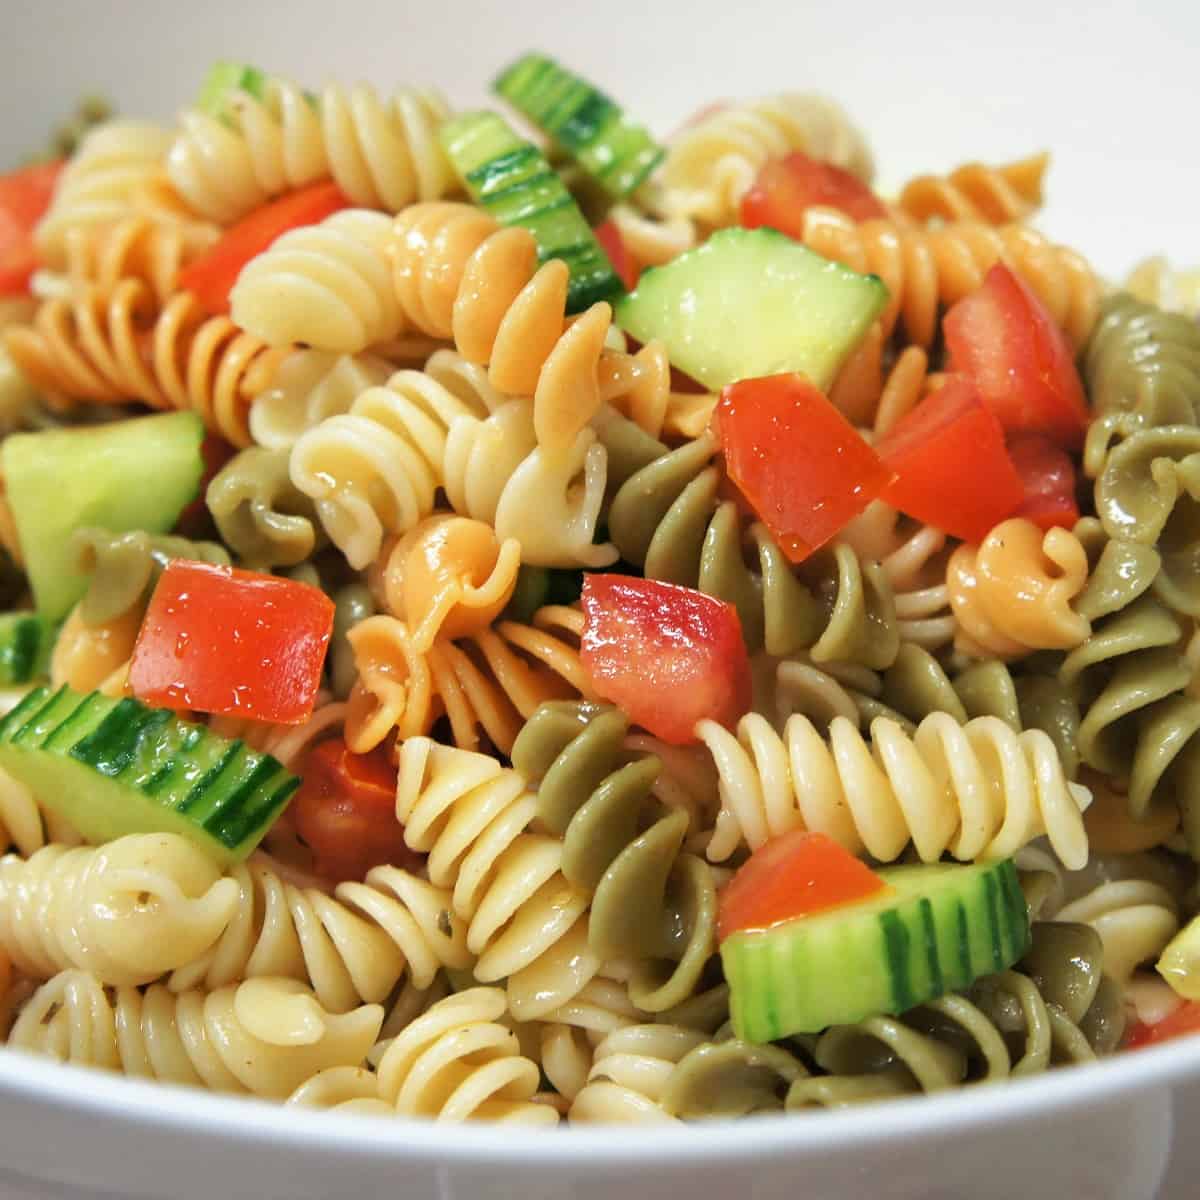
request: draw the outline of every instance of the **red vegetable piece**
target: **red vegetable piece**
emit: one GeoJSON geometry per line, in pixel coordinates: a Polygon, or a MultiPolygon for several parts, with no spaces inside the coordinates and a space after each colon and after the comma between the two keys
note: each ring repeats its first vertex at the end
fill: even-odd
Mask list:
{"type": "Polygon", "coordinates": [[[1025,498],[1013,515],[1027,519],[1046,531],[1058,525],[1071,530],[1080,517],[1076,496],[1076,471],[1071,457],[1046,437],[1038,435],[1019,435],[1009,439],[1008,452],[1024,486],[1025,498]]]}
{"type": "Polygon", "coordinates": [[[1126,1049],[1133,1049],[1158,1044],[1176,1037],[1191,1034],[1200,1033],[1200,1001],[1190,1001],[1185,1003],[1168,1017],[1152,1025],[1148,1025],[1139,1021],[1132,1023],[1127,1030],[1123,1044],[1126,1049]]]}
{"type": "Polygon", "coordinates": [[[692,743],[696,722],[708,717],[729,727],[751,707],[751,667],[734,606],[689,588],[652,580],[612,574],[585,576],[582,594],[585,621],[580,657],[598,695],[620,706],[633,721],[673,745],[692,743]]]}
{"type": "Polygon", "coordinates": [[[311,715],[332,628],[334,604],[322,591],[305,583],[177,558],[168,564],[156,586],[134,649],[129,679],[135,696],[153,705],[288,724],[300,723],[311,715]]]}
{"type": "Polygon", "coordinates": [[[1074,353],[1066,337],[1029,285],[1002,263],[995,264],[988,273],[981,287],[955,304],[944,317],[943,329],[952,369],[970,378],[1007,432],[1043,433],[1065,449],[1076,450],[1081,446],[1089,417],[1083,387],[1074,363],[1074,353]]]}
{"type": "Polygon", "coordinates": [[[798,563],[829,540],[882,493],[893,475],[876,453],[819,390],[800,374],[784,374],[736,382],[724,388],[714,417],[724,453],[726,471],[790,560],[798,563]]]}
{"type": "Polygon", "coordinates": [[[595,228],[593,232],[604,250],[626,289],[633,290],[636,286],[640,272],[637,264],[630,254],[617,225],[611,220],[606,220],[595,228]]]}
{"type": "Polygon", "coordinates": [[[768,928],[779,923],[856,902],[880,891],[887,885],[876,873],[825,834],[796,830],[770,840],[756,850],[721,892],[718,919],[719,941],[740,930],[768,928]]]}
{"type": "Polygon", "coordinates": [[[250,260],[265,250],[281,235],[293,229],[317,223],[336,212],[348,207],[349,203],[335,183],[326,181],[293,191],[253,211],[228,229],[216,245],[181,271],[179,279],[180,288],[195,294],[206,309],[214,315],[229,312],[229,293],[242,269],[250,260]]]}
{"type": "Polygon", "coordinates": [[[303,782],[294,799],[291,808],[296,831],[313,852],[315,872],[333,881],[361,880],[372,867],[386,864],[408,869],[419,865],[421,857],[405,845],[403,828],[396,816],[396,768],[385,745],[363,755],[352,753],[340,737],[319,743],[307,756],[303,770],[303,782]]]}
{"type": "Polygon", "coordinates": [[[785,157],[767,160],[741,203],[741,224],[748,228],[768,226],[802,241],[804,231],[804,213],[810,207],[818,205],[839,209],[857,222],[886,217],[888,212],[871,190],[853,174],[833,164],[812,158],[800,152],[793,152],[785,157]]]}
{"type": "Polygon", "coordinates": [[[64,163],[60,160],[21,169],[0,177],[0,296],[25,293],[30,278],[39,263],[32,233],[49,207],[55,185],[64,163]]]}
{"type": "Polygon", "coordinates": [[[877,446],[880,457],[895,473],[895,480],[882,492],[885,500],[903,512],[965,541],[980,542],[998,522],[1011,515],[1025,497],[1023,483],[1005,448],[1003,431],[995,414],[984,405],[975,387],[965,379],[953,378],[914,407],[877,446]]]}

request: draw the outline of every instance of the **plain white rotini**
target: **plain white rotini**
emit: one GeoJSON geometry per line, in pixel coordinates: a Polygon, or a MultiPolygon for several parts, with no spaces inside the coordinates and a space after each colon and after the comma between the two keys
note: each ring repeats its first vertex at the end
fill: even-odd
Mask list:
{"type": "Polygon", "coordinates": [[[379,556],[385,534],[403,534],[432,511],[437,488],[442,484],[448,432],[456,420],[484,417],[504,399],[491,388],[481,370],[469,389],[467,364],[439,357],[449,351],[432,355],[425,371],[406,370],[395,373],[385,385],[362,392],[346,413],[333,415],[303,434],[293,446],[290,465],[292,482],[313,499],[325,530],[355,569],[363,569],[379,556]]]}
{"type": "Polygon", "coordinates": [[[119,987],[111,1000],[99,978],[84,970],[70,969],[47,981],[26,1004],[11,1030],[8,1046],[74,1064],[120,1071],[128,1075],[219,1091],[285,1099],[314,1074],[339,1066],[354,1067],[363,1063],[381,1024],[383,1011],[378,1005],[365,1005],[342,1015],[325,1011],[309,990],[292,980],[260,978],[207,993],[192,991],[177,996],[158,984],[143,992],[133,987],[119,987]]]}
{"type": "Polygon", "coordinates": [[[537,1064],[521,1054],[516,1034],[500,1022],[508,1014],[505,995],[502,989],[477,987],[452,995],[435,1004],[394,1038],[377,1067],[380,1096],[401,1115],[434,1119],[443,1122],[489,1120],[512,1124],[547,1126],[557,1124],[559,1117],[554,1108],[531,1101],[540,1083],[537,1064]]]}
{"type": "Polygon", "coordinates": [[[790,716],[781,737],[762,716],[752,713],[740,719],[736,736],[709,719],[698,723],[697,734],[713,754],[721,779],[722,807],[708,854],[712,861],[725,861],[744,841],[753,851],[770,838],[799,827],[826,833],[848,849],[885,862],[894,861],[911,841],[922,861],[935,862],[947,851],[962,862],[1009,857],[1034,838],[1045,834],[1064,863],[1075,870],[1087,861],[1088,845],[1081,814],[1091,799],[1088,789],[1067,780],[1052,740],[1039,729],[1016,733],[997,717],[978,717],[962,725],[947,713],[933,713],[920,722],[912,738],[895,721],[880,717],[871,722],[869,743],[849,718],[832,719],[827,743],[806,716],[790,716]]]}
{"type": "Polygon", "coordinates": [[[109,985],[140,985],[155,979],[209,949],[234,916],[239,901],[238,886],[221,875],[209,856],[177,834],[129,835],[100,847],[44,846],[25,861],[12,854],[0,859],[0,944],[22,973],[41,980],[71,966],[89,970],[109,985]]]}
{"type": "Polygon", "coordinates": [[[284,234],[244,267],[230,293],[231,316],[238,326],[275,347],[299,343],[324,351],[355,354],[399,336],[406,322],[394,292],[389,264],[383,253],[391,238],[391,221],[382,214],[360,208],[335,213],[316,225],[301,227],[284,234]]]}

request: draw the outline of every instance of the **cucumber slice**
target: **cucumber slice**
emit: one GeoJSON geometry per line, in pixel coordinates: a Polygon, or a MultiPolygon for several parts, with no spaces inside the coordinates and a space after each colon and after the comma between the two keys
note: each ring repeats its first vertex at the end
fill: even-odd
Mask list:
{"type": "Polygon", "coordinates": [[[230,116],[229,98],[233,91],[243,91],[260,100],[264,98],[268,77],[264,72],[252,66],[228,61],[218,61],[209,70],[202,85],[197,102],[197,109],[219,120],[228,120],[230,116]]]}
{"type": "Polygon", "coordinates": [[[169,710],[151,708],[133,699],[80,694],[65,687],[55,690],[35,688],[0,723],[0,766],[29,787],[41,804],[65,818],[85,839],[99,843],[132,833],[171,832],[189,838],[223,866],[241,860],[251,853],[301,782],[271,756],[254,752],[242,742],[217,737],[207,727],[184,721],[169,710]]]}
{"type": "Polygon", "coordinates": [[[471,197],[502,225],[516,225],[528,229],[538,244],[539,262],[562,258],[570,270],[567,313],[581,312],[596,301],[611,298],[621,291],[621,282],[560,176],[552,169],[539,148],[521,139],[497,113],[477,110],[444,123],[439,132],[440,139],[471,197]]]}
{"type": "Polygon", "coordinates": [[[878,872],[890,889],[859,904],[791,921],[765,930],[742,931],[725,938],[721,950],[736,1035],[746,1041],[765,1042],[800,1033],[815,1033],[831,1025],[853,1023],[874,1015],[900,1013],[950,991],[964,989],[981,976],[1005,969],[1023,957],[1031,941],[1028,911],[1012,860],[972,865],[944,864],[892,868],[878,872]]]}
{"type": "Polygon", "coordinates": [[[633,124],[609,97],[544,55],[529,52],[506,69],[494,83],[495,90],[564,149],[616,201],[634,191],[665,156],[665,149],[657,144],[643,126],[633,124]]]}
{"type": "Polygon", "coordinates": [[[54,627],[38,614],[31,612],[13,612],[0,615],[0,686],[12,686],[28,682],[46,674],[54,638],[54,627]]]}
{"type": "Polygon", "coordinates": [[[748,230],[736,227],[716,232],[705,244],[643,274],[636,289],[616,303],[616,323],[643,343],[659,338],[666,344],[671,363],[714,391],[740,379],[799,371],[826,392],[840,367],[887,304],[889,291],[877,276],[860,274],[818,255],[782,233],[766,228],[748,230]]]}
{"type": "Polygon", "coordinates": [[[177,412],[97,425],[9,435],[3,442],[2,461],[8,499],[16,524],[38,613],[53,622],[63,617],[86,591],[88,576],[78,570],[71,534],[79,527],[98,526],[117,533],[141,529],[151,533],[168,533],[187,504],[198,495],[204,465],[200,450],[205,430],[200,416],[192,412],[177,412]]]}

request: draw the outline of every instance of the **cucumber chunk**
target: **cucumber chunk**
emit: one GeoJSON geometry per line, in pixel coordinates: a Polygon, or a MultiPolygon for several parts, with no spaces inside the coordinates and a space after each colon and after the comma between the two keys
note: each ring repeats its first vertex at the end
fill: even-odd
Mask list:
{"type": "Polygon", "coordinates": [[[190,838],[222,866],[242,860],[253,850],[301,782],[271,756],[255,752],[240,741],[229,741],[164,709],[151,708],[133,699],[80,694],[64,686],[56,691],[43,687],[34,689],[0,723],[0,766],[31,789],[41,804],[65,818],[88,840],[99,843],[132,833],[171,832],[190,838]]]}
{"type": "Polygon", "coordinates": [[[636,190],[666,154],[644,127],[630,122],[617,104],[588,82],[565,69],[544,55],[529,52],[506,69],[495,81],[494,90],[554,140],[564,150],[616,201],[636,190]]]}
{"type": "Polygon", "coordinates": [[[478,110],[452,119],[442,126],[438,134],[468,193],[500,224],[521,226],[529,230],[537,242],[540,263],[554,258],[565,260],[570,272],[567,313],[581,312],[596,301],[611,298],[622,290],[620,280],[564,183],[537,147],[519,138],[498,113],[478,110]]]}
{"type": "Polygon", "coordinates": [[[28,682],[46,674],[54,638],[54,627],[37,613],[20,611],[0,615],[0,686],[12,686],[28,682]]]}
{"type": "Polygon", "coordinates": [[[948,864],[897,867],[878,872],[890,888],[866,901],[762,930],[741,931],[726,938],[720,951],[730,991],[731,1014],[736,1035],[746,1041],[765,1042],[800,1033],[815,1033],[831,1025],[853,1023],[878,1014],[898,1014],[945,993],[966,988],[979,977],[1006,969],[1022,957],[1031,943],[1028,911],[1012,860],[970,865],[948,864]]]}
{"type": "Polygon", "coordinates": [[[818,255],[784,234],[765,228],[748,230],[736,227],[716,232],[705,244],[641,275],[637,288],[616,304],[616,321],[620,327],[644,343],[656,338],[665,342],[671,363],[714,391],[740,379],[797,371],[804,374],[823,391],[827,391],[842,364],[887,304],[888,290],[877,276],[860,274],[818,255]]]}
{"type": "Polygon", "coordinates": [[[79,527],[98,526],[117,533],[140,529],[152,533],[168,533],[187,504],[197,496],[204,468],[200,448],[205,431],[201,418],[193,412],[177,412],[90,426],[11,435],[3,441],[2,460],[8,500],[14,516],[37,611],[51,622],[62,618],[87,590],[88,575],[78,570],[72,534],[79,527]]]}
{"type": "Polygon", "coordinates": [[[267,77],[265,73],[255,67],[230,61],[218,61],[209,70],[202,85],[197,102],[198,109],[217,119],[226,120],[230,117],[229,97],[233,91],[245,92],[260,100],[264,98],[267,77]]]}

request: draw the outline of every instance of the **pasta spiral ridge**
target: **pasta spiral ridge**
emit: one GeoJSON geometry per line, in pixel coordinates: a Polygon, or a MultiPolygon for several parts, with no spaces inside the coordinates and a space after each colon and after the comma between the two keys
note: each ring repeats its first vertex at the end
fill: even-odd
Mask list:
{"type": "Polygon", "coordinates": [[[992,226],[973,221],[955,222],[936,229],[910,228],[890,220],[878,219],[857,223],[837,210],[815,206],[806,211],[802,241],[812,250],[856,270],[879,274],[888,288],[891,298],[881,320],[886,333],[901,319],[908,340],[924,347],[931,345],[937,333],[939,307],[952,304],[979,287],[991,266],[1003,259],[1035,290],[1053,317],[1077,346],[1083,343],[1095,324],[1102,287],[1086,260],[1072,250],[1052,244],[1042,235],[1023,225],[992,226]]]}
{"type": "Polygon", "coordinates": [[[356,1066],[363,1061],[379,1029],[384,1012],[378,1005],[367,1005],[342,1015],[326,1012],[307,989],[291,980],[262,978],[204,993],[196,990],[177,995],[156,984],[143,992],[132,986],[120,986],[110,999],[100,978],[84,970],[70,969],[53,976],[28,1001],[10,1032],[9,1046],[75,1064],[120,1071],[126,1074],[223,1092],[248,1093],[281,1101],[316,1073],[339,1066],[356,1066]]]}
{"type": "Polygon", "coordinates": [[[697,725],[697,734],[711,752],[720,775],[722,807],[707,857],[716,862],[725,861],[743,841],[754,851],[769,838],[800,827],[827,834],[850,850],[886,862],[894,861],[911,841],[921,861],[935,862],[947,851],[961,861],[1007,857],[1034,838],[1045,833],[1064,862],[1077,868],[1087,860],[1087,839],[1080,812],[1091,801],[1088,790],[1067,780],[1053,742],[1040,729],[1017,733],[996,717],[979,717],[960,725],[949,713],[933,713],[919,722],[911,738],[895,721],[880,716],[871,722],[869,743],[844,716],[832,719],[827,743],[805,716],[790,716],[781,737],[762,716],[750,713],[738,723],[736,736],[708,719],[697,725]]]}
{"type": "Polygon", "coordinates": [[[239,447],[251,444],[247,418],[251,399],[266,387],[285,350],[273,349],[241,330],[226,316],[209,317],[193,294],[177,292],[160,312],[144,282],[126,277],[107,290],[92,285],[75,290],[66,297],[44,301],[30,327],[11,328],[4,334],[10,355],[30,380],[68,406],[139,401],[157,409],[196,410],[209,429],[239,447]]]}
{"type": "Polygon", "coordinates": [[[500,1022],[508,1010],[503,990],[497,988],[477,987],[444,998],[405,1028],[390,1044],[378,1065],[379,1095],[401,1115],[430,1118],[442,1121],[493,1120],[528,1126],[554,1125],[559,1119],[555,1108],[532,1101],[540,1080],[537,1064],[521,1054],[516,1034],[500,1022]]]}
{"type": "Polygon", "coordinates": [[[444,99],[433,90],[402,89],[385,101],[366,83],[349,89],[328,85],[317,102],[289,80],[275,76],[266,81],[262,100],[240,89],[229,96],[229,123],[197,110],[186,111],[167,155],[167,172],[178,190],[198,212],[222,224],[230,224],[275,195],[331,176],[348,199],[358,207],[397,211],[417,200],[430,200],[457,189],[457,181],[436,134],[450,113],[444,99]]]}
{"type": "Polygon", "coordinates": [[[672,143],[656,180],[663,190],[662,205],[670,215],[694,218],[711,227],[736,223],[738,204],[766,160],[797,151],[833,163],[869,183],[874,172],[873,161],[865,139],[838,104],[821,95],[789,92],[720,110],[689,127],[672,143]]]}
{"type": "Polygon", "coordinates": [[[946,591],[958,626],[954,647],[968,657],[1012,659],[1038,649],[1073,649],[1092,632],[1088,620],[1070,607],[1072,601],[1086,586],[1089,567],[1086,551],[1077,536],[1058,526],[1044,532],[1027,519],[1011,518],[998,524],[979,545],[963,544],[952,553],[946,570],[946,591]]]}
{"type": "Polygon", "coordinates": [[[567,882],[591,894],[590,947],[601,960],[625,959],[635,964],[628,991],[632,1002],[646,1012],[660,1012],[681,1002],[692,993],[714,945],[716,892],[708,866],[682,849],[690,824],[688,811],[664,806],[653,793],[663,763],[655,756],[627,751],[628,719],[616,708],[588,703],[564,702],[543,705],[527,722],[511,751],[515,769],[538,783],[536,810],[542,825],[562,839],[562,870],[567,882]]]}
{"type": "Polygon", "coordinates": [[[1153,256],[1140,263],[1131,271],[1124,284],[1124,288],[1138,299],[1154,305],[1165,311],[1182,313],[1193,317],[1200,316],[1200,269],[1175,269],[1162,256],[1153,256]]]}
{"type": "Polygon", "coordinates": [[[926,223],[934,219],[946,222],[969,220],[980,221],[995,225],[1004,225],[1026,220],[1042,204],[1042,182],[1049,160],[1049,154],[1041,153],[995,168],[978,162],[964,164],[945,176],[925,175],[912,179],[902,189],[895,206],[897,210],[919,222],[926,223]]]}
{"type": "Polygon", "coordinates": [[[95,972],[105,985],[138,985],[154,980],[209,948],[233,917],[239,893],[205,854],[176,834],[129,835],[100,847],[44,846],[25,861],[11,854],[0,860],[0,945],[24,975],[44,979],[71,966],[95,972]]]}
{"type": "Polygon", "coordinates": [[[49,809],[43,809],[27,787],[4,771],[0,769],[0,853],[11,849],[26,859],[50,843],[69,845],[79,842],[79,838],[64,821],[49,809]]]}
{"type": "Polygon", "coordinates": [[[491,387],[481,373],[469,377],[471,388],[463,386],[464,373],[438,353],[431,357],[424,371],[402,370],[392,375],[386,384],[361,393],[346,413],[331,416],[300,436],[291,449],[290,474],[296,487],[315,502],[317,513],[326,532],[355,569],[363,569],[379,556],[385,534],[403,534],[432,512],[438,486],[452,487],[446,476],[449,435],[461,418],[482,419],[504,404],[504,398],[491,387]]]}
{"type": "Polygon", "coordinates": [[[742,551],[742,520],[733,501],[719,501],[720,470],[712,461],[718,447],[715,437],[709,433],[652,461],[618,488],[608,515],[609,532],[622,558],[643,567],[646,577],[681,584],[731,602],[737,608],[746,644],[753,651],[764,646],[771,655],[785,656],[810,647],[814,662],[852,661],[883,668],[894,659],[899,643],[892,592],[881,568],[875,563],[862,564],[850,546],[840,545],[832,551],[832,600],[828,612],[799,578],[762,525],[751,526],[750,536],[757,549],[759,571],[746,567],[742,551]]]}

